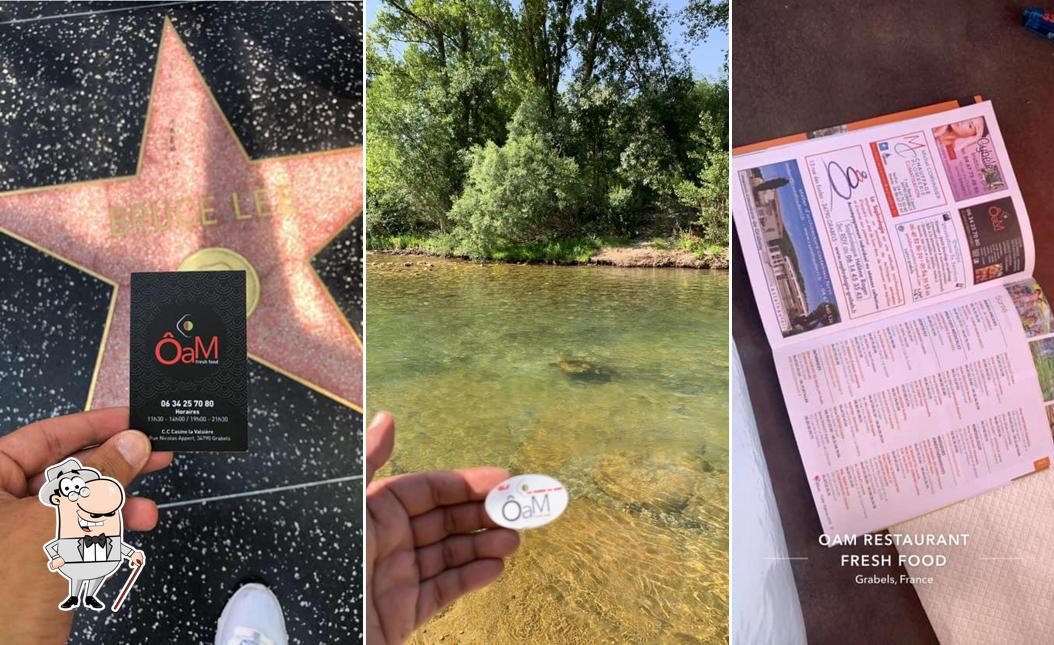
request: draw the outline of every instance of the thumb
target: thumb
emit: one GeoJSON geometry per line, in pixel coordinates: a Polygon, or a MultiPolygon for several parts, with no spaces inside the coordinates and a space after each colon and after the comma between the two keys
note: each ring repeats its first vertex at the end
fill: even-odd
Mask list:
{"type": "Polygon", "coordinates": [[[393,416],[387,412],[380,412],[374,417],[366,431],[365,446],[366,468],[366,483],[369,484],[372,480],[375,472],[387,462],[393,450],[395,429],[393,416]]]}
{"type": "Polygon", "coordinates": [[[142,469],[151,455],[151,446],[150,441],[146,435],[136,430],[126,430],[113,436],[94,450],[85,458],[84,465],[94,468],[104,475],[116,479],[122,486],[126,487],[142,469]]]}

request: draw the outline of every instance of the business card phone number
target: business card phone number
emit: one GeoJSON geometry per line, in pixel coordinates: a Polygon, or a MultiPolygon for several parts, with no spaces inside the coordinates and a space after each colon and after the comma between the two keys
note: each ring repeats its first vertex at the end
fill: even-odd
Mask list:
{"type": "Polygon", "coordinates": [[[162,399],[159,403],[162,408],[174,407],[179,408],[207,408],[214,407],[214,400],[174,400],[162,399]]]}

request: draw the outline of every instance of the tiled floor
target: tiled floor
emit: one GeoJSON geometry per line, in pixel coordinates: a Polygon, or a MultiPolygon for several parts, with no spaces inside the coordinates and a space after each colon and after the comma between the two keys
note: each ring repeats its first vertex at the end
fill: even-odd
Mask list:
{"type": "MultiPolygon", "coordinates": [[[[361,145],[361,3],[160,4],[71,2],[0,4],[0,192],[134,173],[156,51],[165,17],[171,20],[244,147],[254,159],[361,145]]],[[[153,497],[161,507],[158,527],[149,534],[128,534],[127,541],[145,550],[148,564],[124,607],[116,614],[78,610],[71,642],[210,642],[222,605],[242,580],[264,580],[279,596],[293,643],[357,641],[361,632],[362,455],[360,411],[296,379],[250,358],[250,452],[179,454],[170,468],[137,481],[130,492],[153,497]]],[[[36,419],[76,411],[84,407],[114,287],[0,231],[0,434],[36,419]]],[[[358,217],[313,258],[311,264],[352,327],[361,334],[361,221],[358,217]]],[[[128,571],[126,566],[100,593],[106,604],[116,595],[128,571]]]]}

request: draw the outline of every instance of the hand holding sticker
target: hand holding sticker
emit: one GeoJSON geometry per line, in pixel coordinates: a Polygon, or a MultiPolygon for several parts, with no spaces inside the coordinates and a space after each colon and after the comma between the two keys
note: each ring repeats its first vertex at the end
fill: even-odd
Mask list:
{"type": "Polygon", "coordinates": [[[540,527],[553,521],[563,513],[568,503],[568,493],[560,482],[549,476],[537,474],[528,474],[513,477],[502,482],[490,491],[485,502],[485,508],[489,517],[500,526],[513,529],[527,529],[540,527]]]}
{"type": "Polygon", "coordinates": [[[491,583],[502,574],[505,559],[513,554],[520,545],[517,532],[495,526],[483,510],[486,494],[509,475],[503,468],[480,467],[457,470],[406,473],[373,481],[374,474],[389,460],[395,445],[395,425],[390,413],[379,413],[366,431],[365,454],[367,467],[365,588],[366,602],[366,637],[369,643],[401,643],[435,614],[464,595],[491,583]]]}

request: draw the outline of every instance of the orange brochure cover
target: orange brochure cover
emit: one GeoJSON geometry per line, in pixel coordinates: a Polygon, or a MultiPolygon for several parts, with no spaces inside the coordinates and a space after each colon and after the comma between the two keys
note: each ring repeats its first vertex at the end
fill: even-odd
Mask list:
{"type": "Polygon", "coordinates": [[[979,94],[969,98],[945,101],[925,106],[856,121],[846,124],[785,136],[732,148],[732,155],[737,156],[757,152],[779,146],[835,134],[844,133],[940,112],[950,110],[973,103],[979,103],[984,101],[979,94]]]}

